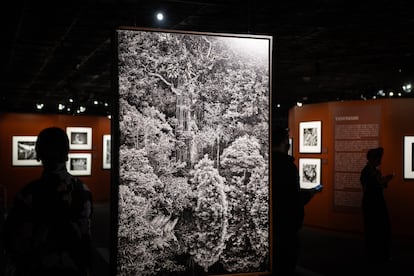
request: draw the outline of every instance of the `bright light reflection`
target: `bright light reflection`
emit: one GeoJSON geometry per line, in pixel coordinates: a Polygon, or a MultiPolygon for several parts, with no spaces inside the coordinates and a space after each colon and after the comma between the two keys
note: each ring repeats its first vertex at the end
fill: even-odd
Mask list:
{"type": "Polygon", "coordinates": [[[255,38],[223,38],[227,45],[235,50],[240,53],[247,56],[252,56],[260,58],[268,58],[269,52],[269,40],[265,39],[255,38]]]}

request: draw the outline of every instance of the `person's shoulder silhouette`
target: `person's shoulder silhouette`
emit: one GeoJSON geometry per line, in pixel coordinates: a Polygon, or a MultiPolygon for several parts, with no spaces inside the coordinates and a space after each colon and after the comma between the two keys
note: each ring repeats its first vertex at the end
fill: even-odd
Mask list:
{"type": "Polygon", "coordinates": [[[87,186],[79,179],[66,171],[66,163],[69,151],[69,140],[65,131],[57,127],[49,127],[39,133],[35,146],[37,159],[42,162],[43,170],[41,177],[28,183],[16,196],[6,218],[5,229],[6,275],[86,275],[91,266],[91,235],[92,195],[87,186]],[[10,274],[10,270],[15,270],[15,274],[10,274]]]}

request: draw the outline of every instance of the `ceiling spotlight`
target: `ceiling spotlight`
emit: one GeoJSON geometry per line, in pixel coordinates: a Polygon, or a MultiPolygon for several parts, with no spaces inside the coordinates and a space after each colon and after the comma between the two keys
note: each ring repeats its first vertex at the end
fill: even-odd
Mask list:
{"type": "Polygon", "coordinates": [[[404,92],[409,93],[411,92],[412,88],[412,87],[411,83],[406,83],[406,84],[402,86],[402,87],[404,91],[404,92]]]}
{"type": "Polygon", "coordinates": [[[380,89],[382,90],[378,90],[377,95],[380,96],[385,96],[384,90],[380,89]]]}
{"type": "Polygon", "coordinates": [[[93,103],[96,105],[98,105],[98,101],[96,100],[95,99],[93,103]]]}
{"type": "Polygon", "coordinates": [[[302,102],[298,102],[295,104],[299,107],[302,107],[303,105],[303,103],[302,102]]]}
{"type": "Polygon", "coordinates": [[[36,106],[37,109],[40,110],[44,107],[44,104],[42,103],[37,103],[36,106]]]}
{"type": "Polygon", "coordinates": [[[156,19],[159,21],[163,21],[164,19],[164,14],[162,12],[158,12],[156,15],[156,19]]]}
{"type": "Polygon", "coordinates": [[[394,96],[394,92],[392,91],[390,91],[389,94],[390,97],[393,97],[394,96]]]}
{"type": "Polygon", "coordinates": [[[72,103],[75,101],[71,98],[69,98],[69,102],[72,103]]]}
{"type": "Polygon", "coordinates": [[[58,107],[59,110],[63,110],[65,107],[65,105],[61,104],[59,104],[58,107]]]}
{"type": "Polygon", "coordinates": [[[82,113],[86,111],[86,107],[82,106],[78,106],[80,107],[76,110],[76,113],[79,113],[77,114],[82,113]]]}

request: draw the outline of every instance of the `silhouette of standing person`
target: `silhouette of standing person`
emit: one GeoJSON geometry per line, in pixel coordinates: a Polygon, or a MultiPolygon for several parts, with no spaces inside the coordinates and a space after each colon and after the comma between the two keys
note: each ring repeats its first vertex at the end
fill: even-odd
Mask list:
{"type": "Polygon", "coordinates": [[[360,180],[363,190],[362,207],[364,226],[364,231],[366,247],[369,260],[373,262],[381,262],[388,261],[390,257],[391,227],[387,206],[384,196],[383,190],[387,187],[389,181],[393,178],[392,174],[382,176],[381,172],[378,168],[382,160],[384,149],[380,147],[378,148],[370,149],[366,154],[367,163],[361,172],[360,180]]]}
{"type": "Polygon", "coordinates": [[[35,146],[37,158],[43,165],[43,171],[40,178],[29,183],[17,194],[5,222],[4,236],[6,260],[5,275],[22,276],[33,275],[52,276],[79,276],[88,275],[91,270],[91,232],[92,196],[87,186],[78,179],[67,172],[65,163],[68,159],[69,145],[68,138],[64,130],[56,127],[52,127],[42,130],[39,134],[35,146]]]}
{"type": "Polygon", "coordinates": [[[316,191],[312,189],[306,190],[301,190],[299,183],[299,173],[293,157],[287,154],[290,147],[288,133],[288,129],[277,126],[272,129],[272,197],[273,207],[272,212],[273,226],[273,255],[272,259],[273,267],[273,275],[288,276],[295,274],[295,270],[299,256],[300,248],[299,232],[303,225],[304,215],[304,207],[311,199],[314,195],[316,191]]]}

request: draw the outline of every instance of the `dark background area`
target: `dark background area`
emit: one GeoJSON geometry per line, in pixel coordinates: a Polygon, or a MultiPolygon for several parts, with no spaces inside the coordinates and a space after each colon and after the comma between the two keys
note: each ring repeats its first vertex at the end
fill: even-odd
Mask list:
{"type": "Polygon", "coordinates": [[[299,101],[305,104],[317,102],[390,97],[389,93],[393,91],[395,97],[412,97],[412,93],[405,92],[401,86],[414,80],[414,19],[411,1],[398,0],[358,1],[333,0],[285,1],[209,1],[205,0],[191,1],[168,0],[158,1],[118,0],[55,1],[15,0],[2,4],[0,47],[1,61],[0,70],[0,112],[32,112],[106,115],[111,113],[114,46],[112,40],[115,29],[120,26],[145,27],[205,32],[245,34],[265,34],[274,36],[273,75],[273,91],[272,98],[274,119],[285,118],[287,110],[299,101]],[[164,11],[165,19],[162,23],[155,20],[156,11],[164,11]],[[42,111],[36,110],[36,103],[44,103],[42,111]],[[59,104],[66,105],[62,111],[57,108],[59,104]],[[87,108],[81,112],[80,106],[87,108]]]}

